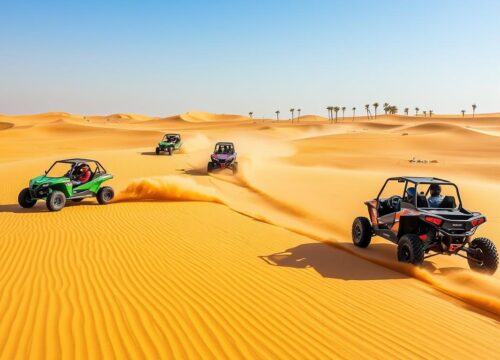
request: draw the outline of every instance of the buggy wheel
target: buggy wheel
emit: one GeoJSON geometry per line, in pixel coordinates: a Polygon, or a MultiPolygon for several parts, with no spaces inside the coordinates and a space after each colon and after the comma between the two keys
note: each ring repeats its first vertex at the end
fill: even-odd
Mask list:
{"type": "Polygon", "coordinates": [[[234,162],[232,166],[232,169],[233,175],[238,173],[238,162],[234,162]]]}
{"type": "Polygon", "coordinates": [[[103,187],[98,191],[97,196],[97,200],[99,204],[103,205],[108,203],[113,199],[114,195],[114,190],[110,187],[103,187]]]}
{"type": "Polygon", "coordinates": [[[167,152],[168,150],[168,155],[170,155],[171,156],[173,152],[173,147],[168,147],[167,152]]]}
{"type": "Polygon", "coordinates": [[[353,244],[358,247],[364,248],[368,247],[371,241],[372,235],[372,227],[370,222],[367,218],[363,217],[357,217],[354,221],[352,227],[352,236],[353,244]]]}
{"type": "Polygon", "coordinates": [[[398,261],[411,264],[418,265],[422,263],[424,259],[424,247],[422,241],[417,235],[413,234],[409,234],[402,236],[398,243],[397,252],[398,261]]]}
{"type": "Polygon", "coordinates": [[[207,173],[211,173],[213,169],[213,163],[211,162],[209,162],[207,166],[207,173]]]}
{"type": "Polygon", "coordinates": [[[470,243],[469,248],[475,250],[473,255],[467,251],[467,259],[471,270],[484,273],[490,275],[495,273],[498,267],[498,253],[495,244],[490,240],[486,238],[476,238],[470,243]]]}
{"type": "Polygon", "coordinates": [[[18,202],[21,207],[26,208],[31,208],[36,204],[37,200],[32,198],[30,193],[29,188],[25,188],[19,193],[18,198],[18,202]]]}
{"type": "Polygon", "coordinates": [[[160,151],[161,151],[159,147],[157,147],[155,151],[156,153],[156,155],[160,155],[160,151]]]}
{"type": "Polygon", "coordinates": [[[52,191],[48,196],[46,202],[47,208],[51,211],[58,211],[62,209],[65,206],[66,202],[66,196],[60,191],[52,191]]]}

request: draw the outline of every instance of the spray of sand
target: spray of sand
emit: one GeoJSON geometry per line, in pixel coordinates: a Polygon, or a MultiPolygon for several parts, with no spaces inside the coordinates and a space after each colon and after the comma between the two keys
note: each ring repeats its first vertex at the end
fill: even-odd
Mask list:
{"type": "Polygon", "coordinates": [[[140,178],[133,181],[122,191],[116,197],[116,202],[137,201],[148,201],[201,201],[208,202],[223,203],[221,198],[214,188],[201,185],[189,178],[173,175],[168,176],[140,178]]]}

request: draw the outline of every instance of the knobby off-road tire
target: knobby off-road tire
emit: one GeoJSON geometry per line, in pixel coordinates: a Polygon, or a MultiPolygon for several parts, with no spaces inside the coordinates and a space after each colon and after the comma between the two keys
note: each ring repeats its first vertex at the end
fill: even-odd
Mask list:
{"type": "Polygon", "coordinates": [[[397,252],[398,261],[402,262],[409,263],[416,265],[422,264],[424,259],[424,246],[422,242],[418,236],[414,234],[409,234],[402,236],[398,243],[397,252]]]}
{"type": "Polygon", "coordinates": [[[18,198],[18,202],[21,207],[26,208],[31,208],[36,204],[37,200],[32,198],[30,193],[29,188],[25,188],[19,193],[18,198]]]}
{"type": "Polygon", "coordinates": [[[102,187],[98,192],[96,197],[99,204],[102,205],[109,203],[113,198],[114,196],[114,190],[110,187],[102,187]]]}
{"type": "Polygon", "coordinates": [[[239,163],[235,162],[232,167],[232,169],[233,175],[238,173],[238,164],[239,163]]]}
{"type": "Polygon", "coordinates": [[[173,148],[172,147],[168,147],[167,151],[169,156],[171,156],[173,152],[173,148]]]}
{"type": "Polygon", "coordinates": [[[495,244],[490,240],[486,238],[476,238],[470,243],[469,247],[473,249],[479,249],[481,252],[480,256],[474,256],[468,253],[467,256],[468,263],[472,271],[481,272],[487,274],[494,274],[497,270],[499,261],[498,257],[498,253],[495,244]],[[479,260],[481,262],[473,261],[475,260],[479,260]]]}
{"type": "Polygon", "coordinates": [[[66,196],[60,191],[52,191],[48,196],[46,202],[47,208],[51,211],[58,211],[62,209],[65,206],[66,202],[66,196]]]}
{"type": "Polygon", "coordinates": [[[207,165],[207,173],[211,173],[214,167],[213,168],[213,163],[211,162],[210,161],[207,165]]]}
{"type": "Polygon", "coordinates": [[[371,241],[372,235],[372,227],[370,222],[367,218],[363,217],[357,217],[354,221],[352,227],[352,240],[354,245],[358,247],[364,248],[368,247],[371,241]]]}
{"type": "Polygon", "coordinates": [[[156,155],[160,155],[160,151],[161,151],[159,147],[158,146],[155,150],[156,155]]]}

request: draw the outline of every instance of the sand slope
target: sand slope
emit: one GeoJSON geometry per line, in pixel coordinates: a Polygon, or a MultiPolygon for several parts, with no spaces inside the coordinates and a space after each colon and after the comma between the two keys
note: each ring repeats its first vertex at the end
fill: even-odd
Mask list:
{"type": "Polygon", "coordinates": [[[375,237],[371,247],[359,251],[350,245],[350,227],[353,217],[366,214],[362,202],[375,195],[385,177],[397,175],[435,175],[458,182],[466,207],[486,213],[488,221],[477,234],[492,238],[500,248],[500,211],[491,199],[500,198],[498,175],[500,151],[495,118],[475,123],[453,118],[419,122],[401,117],[382,117],[376,122],[348,121],[331,126],[323,122],[300,124],[238,121],[203,115],[192,121],[177,117],[158,119],[122,116],[124,121],[90,121],[70,114],[54,113],[20,117],[0,117],[2,123],[14,124],[0,133],[0,358],[365,358],[494,358],[498,356],[500,301],[500,274],[489,277],[470,272],[464,259],[441,257],[429,259],[421,270],[395,263],[395,246],[375,237]],[[20,209],[16,202],[18,191],[59,157],[97,157],[115,177],[110,183],[117,192],[117,202],[103,207],[91,200],[69,205],[59,213],[49,213],[42,202],[32,209],[20,209]],[[208,154],[217,139],[232,139],[237,145],[242,173],[235,177],[225,172],[208,176],[205,171],[208,154]],[[173,156],[152,156],[155,144],[165,131],[180,129],[185,140],[185,150],[173,156]],[[436,159],[437,163],[418,164],[407,162],[411,158],[436,159]],[[454,346],[441,346],[451,340],[454,346]]]}

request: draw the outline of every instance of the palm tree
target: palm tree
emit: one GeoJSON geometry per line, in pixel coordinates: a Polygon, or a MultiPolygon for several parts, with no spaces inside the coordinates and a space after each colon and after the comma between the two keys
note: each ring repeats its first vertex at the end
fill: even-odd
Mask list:
{"type": "Polygon", "coordinates": [[[353,112],[352,121],[354,121],[355,115],[356,107],[353,107],[352,110],[353,112]]]}
{"type": "Polygon", "coordinates": [[[423,111],[424,117],[426,117],[427,113],[427,111],[423,111]]]}
{"type": "Polygon", "coordinates": [[[462,116],[463,118],[465,115],[466,110],[461,110],[462,116]]]}
{"type": "Polygon", "coordinates": [[[433,114],[433,110],[429,110],[429,115],[431,118],[433,114]]]}
{"type": "Polygon", "coordinates": [[[409,109],[407,106],[404,110],[406,116],[408,116],[409,110],[409,109]]]}
{"type": "Polygon", "coordinates": [[[379,104],[380,103],[376,102],[374,103],[373,103],[375,118],[376,120],[377,114],[377,109],[379,105],[379,104]]]}
{"type": "Polygon", "coordinates": [[[345,113],[346,107],[344,106],[341,108],[342,112],[343,122],[345,119],[345,113]]]}
{"type": "Polygon", "coordinates": [[[253,119],[253,112],[250,112],[248,113],[250,118],[253,119]]]}
{"type": "Polygon", "coordinates": [[[369,109],[370,105],[368,104],[366,104],[365,107],[367,114],[367,119],[369,120],[370,117],[369,116],[370,110],[369,109]]]}
{"type": "Polygon", "coordinates": [[[280,111],[278,110],[276,111],[275,112],[276,116],[278,121],[279,121],[279,117],[280,111]]]}
{"type": "Polygon", "coordinates": [[[330,122],[333,122],[333,106],[328,106],[330,107],[327,107],[329,119],[330,122]]]}
{"type": "Polygon", "coordinates": [[[385,112],[386,116],[389,111],[390,104],[386,102],[386,103],[383,104],[383,108],[385,112]]]}
{"type": "Polygon", "coordinates": [[[475,116],[475,111],[477,107],[477,105],[476,104],[472,104],[473,114],[473,119],[475,116]]]}
{"type": "Polygon", "coordinates": [[[298,109],[297,110],[298,113],[297,122],[299,122],[300,118],[301,109],[300,108],[298,109]]]}
{"type": "Polygon", "coordinates": [[[290,109],[290,111],[292,116],[291,120],[293,124],[294,117],[294,113],[295,109],[293,108],[290,109]]]}
{"type": "Polygon", "coordinates": [[[333,110],[335,113],[335,123],[337,123],[338,116],[338,112],[340,109],[340,107],[336,106],[333,109],[333,110]]]}
{"type": "Polygon", "coordinates": [[[415,109],[416,115],[414,116],[418,116],[418,111],[421,110],[417,107],[415,107],[415,109]]]}
{"type": "Polygon", "coordinates": [[[387,111],[392,115],[397,114],[398,110],[399,109],[395,106],[389,106],[387,111]]]}

